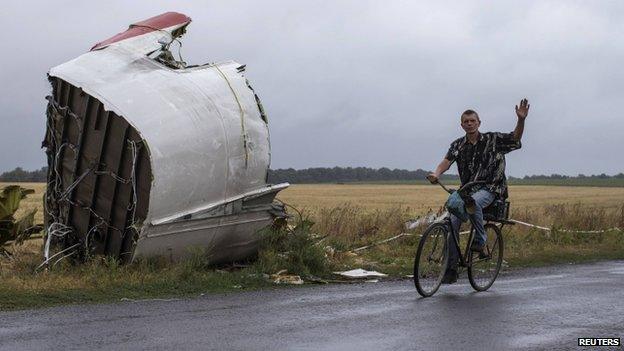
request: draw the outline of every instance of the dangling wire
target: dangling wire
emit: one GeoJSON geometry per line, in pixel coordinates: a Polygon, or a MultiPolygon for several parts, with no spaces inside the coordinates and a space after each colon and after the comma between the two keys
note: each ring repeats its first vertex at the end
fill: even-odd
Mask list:
{"type": "Polygon", "coordinates": [[[236,92],[231,83],[227,77],[217,65],[211,66],[214,67],[224,79],[228,85],[231,91],[234,96],[238,106],[239,107],[241,124],[243,146],[245,154],[245,167],[247,167],[249,159],[248,144],[244,114],[244,110],[237,93],[236,92]]]}
{"type": "Polygon", "coordinates": [[[163,44],[160,49],[161,53],[155,58],[160,62],[169,66],[173,68],[180,69],[186,68],[187,64],[183,59],[181,53],[182,42],[178,38],[184,34],[184,31],[180,34],[176,36],[173,35],[173,33],[157,28],[148,25],[140,24],[131,24],[128,28],[133,28],[137,27],[142,28],[146,28],[167,34],[171,39],[167,44],[163,44]],[[179,43],[178,50],[179,61],[174,58],[170,51],[170,47],[173,42],[179,43]]]}
{"type": "MultiPolygon", "coordinates": [[[[47,127],[50,145],[46,145],[49,151],[50,163],[50,171],[44,206],[46,213],[49,217],[44,248],[44,260],[35,270],[39,270],[43,267],[53,267],[61,261],[80,252],[84,252],[84,257],[88,258],[92,250],[91,244],[94,234],[101,230],[113,230],[118,232],[122,235],[135,226],[138,197],[136,181],[139,143],[144,141],[127,140],[132,156],[132,165],[130,177],[126,179],[109,170],[99,168],[104,164],[93,165],[68,186],[64,187],[61,172],[61,165],[63,158],[63,151],[68,147],[76,154],[79,147],[67,141],[59,140],[54,119],[74,118],[77,122],[81,121],[81,117],[72,112],[69,107],[63,107],[48,96],[47,127]],[[127,207],[130,218],[127,227],[121,229],[112,225],[92,208],[71,199],[68,195],[91,173],[111,176],[115,181],[125,184],[131,184],[132,198],[127,207]],[[97,219],[97,223],[88,228],[87,233],[79,240],[69,244],[68,240],[76,240],[75,229],[68,225],[68,214],[71,207],[88,211],[91,216],[97,219]],[[65,248],[52,255],[50,251],[53,244],[59,240],[64,240],[65,248]]],[[[83,133],[81,123],[77,123],[80,128],[80,133],[83,133]]],[[[79,162],[75,156],[73,162],[79,162]]]]}
{"type": "Polygon", "coordinates": [[[135,224],[135,217],[137,206],[138,199],[137,195],[136,186],[136,170],[137,158],[138,154],[136,142],[134,141],[129,141],[132,151],[132,165],[131,172],[130,181],[132,185],[132,197],[133,201],[128,205],[127,210],[132,212],[130,224],[133,225],[135,224]]]}

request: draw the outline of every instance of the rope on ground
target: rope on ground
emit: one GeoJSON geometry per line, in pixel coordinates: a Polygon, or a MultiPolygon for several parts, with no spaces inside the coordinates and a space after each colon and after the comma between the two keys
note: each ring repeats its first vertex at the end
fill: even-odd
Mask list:
{"type": "MultiPolygon", "coordinates": [[[[382,240],[378,241],[369,245],[364,246],[356,248],[349,251],[354,252],[358,252],[364,250],[386,243],[396,240],[402,237],[409,236],[423,236],[419,234],[407,233],[401,233],[395,236],[382,240]]],[[[557,231],[569,233],[604,233],[612,231],[622,231],[622,229],[618,227],[609,228],[600,230],[580,230],[560,229],[556,229],[556,232],[557,231]]],[[[526,226],[543,230],[549,232],[549,233],[555,230],[555,229],[550,228],[524,222],[512,219],[508,221],[518,224],[526,226]]],[[[463,231],[458,234],[462,235],[470,233],[470,231],[463,231]]]]}
{"type": "Polygon", "coordinates": [[[357,252],[363,250],[385,243],[392,241],[405,236],[413,236],[417,234],[407,233],[401,233],[397,235],[387,239],[382,240],[366,246],[361,247],[351,250],[353,252],[357,252]]]}
{"type": "Polygon", "coordinates": [[[557,229],[549,228],[528,223],[512,219],[509,219],[509,221],[518,224],[551,232],[556,230],[557,231],[571,233],[604,233],[612,231],[622,231],[622,229],[618,227],[614,227],[605,229],[597,230],[579,230],[561,229],[557,229]]]}

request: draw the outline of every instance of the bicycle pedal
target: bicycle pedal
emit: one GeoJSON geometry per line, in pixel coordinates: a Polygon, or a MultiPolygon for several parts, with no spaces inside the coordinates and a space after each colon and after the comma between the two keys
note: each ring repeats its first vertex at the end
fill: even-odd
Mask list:
{"type": "Polygon", "coordinates": [[[473,255],[477,256],[478,259],[488,259],[492,257],[484,251],[479,252],[473,251],[473,255]]]}

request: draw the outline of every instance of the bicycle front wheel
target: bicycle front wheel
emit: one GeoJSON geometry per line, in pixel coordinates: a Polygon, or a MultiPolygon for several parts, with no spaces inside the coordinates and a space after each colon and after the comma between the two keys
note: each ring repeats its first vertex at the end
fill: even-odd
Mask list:
{"type": "Polygon", "coordinates": [[[415,286],[419,294],[424,297],[430,297],[437,291],[440,286],[448,263],[447,242],[449,231],[448,226],[444,223],[434,223],[426,229],[421,238],[419,244],[416,254],[414,265],[414,280],[415,286]]]}
{"type": "Polygon", "coordinates": [[[504,247],[501,231],[496,225],[489,223],[484,226],[487,236],[486,246],[484,250],[484,256],[477,253],[469,252],[469,258],[468,277],[471,285],[476,291],[486,291],[491,287],[498,275],[502,264],[504,247]]]}

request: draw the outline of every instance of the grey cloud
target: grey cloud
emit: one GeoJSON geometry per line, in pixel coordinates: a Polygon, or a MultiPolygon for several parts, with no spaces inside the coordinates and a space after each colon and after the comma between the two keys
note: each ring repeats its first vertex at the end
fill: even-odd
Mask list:
{"type": "Polygon", "coordinates": [[[434,168],[452,140],[461,135],[457,116],[467,107],[478,110],[483,120],[483,130],[512,130],[515,122],[513,107],[522,97],[530,98],[532,106],[521,151],[509,154],[508,171],[514,175],[541,173],[615,173],[623,171],[622,138],[624,123],[620,107],[624,77],[619,62],[624,55],[624,5],[617,2],[528,1],[518,5],[508,2],[305,2],[185,2],[175,5],[165,2],[112,2],[93,4],[64,2],[6,5],[0,17],[7,28],[4,43],[8,53],[0,57],[1,146],[14,151],[0,155],[0,171],[21,165],[31,169],[44,164],[43,152],[38,148],[44,129],[44,97],[48,90],[45,73],[51,67],[87,51],[91,45],[125,29],[128,24],[173,9],[194,18],[181,51],[187,61],[198,63],[231,59],[248,64],[248,76],[266,106],[271,125],[273,167],[356,166],[411,168],[434,168]]]}

